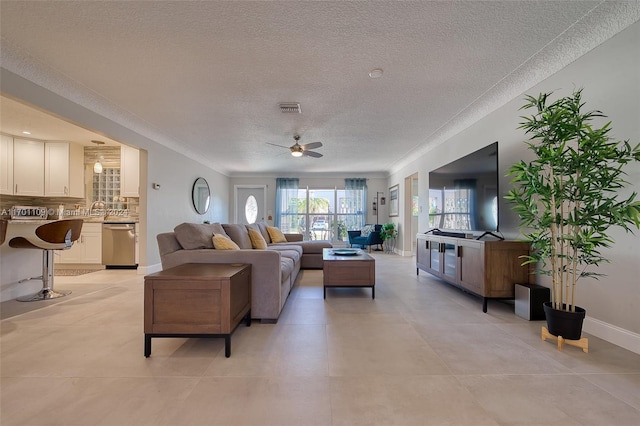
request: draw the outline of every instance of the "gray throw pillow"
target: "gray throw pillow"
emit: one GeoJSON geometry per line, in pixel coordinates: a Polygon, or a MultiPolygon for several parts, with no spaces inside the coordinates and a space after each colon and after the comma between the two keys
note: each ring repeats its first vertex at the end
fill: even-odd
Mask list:
{"type": "Polygon", "coordinates": [[[183,223],[174,228],[174,232],[178,241],[183,248],[187,250],[198,249],[214,249],[212,238],[214,234],[222,234],[226,236],[224,229],[220,223],[207,224],[183,223]]]}

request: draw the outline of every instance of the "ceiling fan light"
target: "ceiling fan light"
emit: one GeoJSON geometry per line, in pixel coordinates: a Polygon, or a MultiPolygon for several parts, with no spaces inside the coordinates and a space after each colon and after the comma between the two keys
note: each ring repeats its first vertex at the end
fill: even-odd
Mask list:
{"type": "Polygon", "coordinates": [[[297,151],[292,151],[291,154],[293,157],[301,157],[303,155],[302,151],[299,151],[295,150],[297,151]]]}
{"type": "Polygon", "coordinates": [[[373,79],[379,78],[382,77],[383,73],[383,70],[379,68],[375,69],[374,69],[369,72],[369,77],[373,79]]]}

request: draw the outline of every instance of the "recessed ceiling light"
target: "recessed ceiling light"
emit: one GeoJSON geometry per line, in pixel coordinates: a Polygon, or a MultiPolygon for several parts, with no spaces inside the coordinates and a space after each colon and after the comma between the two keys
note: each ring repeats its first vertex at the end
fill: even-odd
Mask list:
{"type": "Polygon", "coordinates": [[[22,134],[27,135],[31,135],[31,132],[27,131],[22,131],[22,134]]]}
{"type": "Polygon", "coordinates": [[[382,77],[383,73],[383,70],[379,68],[375,69],[374,69],[369,72],[369,77],[373,79],[382,77]]]}

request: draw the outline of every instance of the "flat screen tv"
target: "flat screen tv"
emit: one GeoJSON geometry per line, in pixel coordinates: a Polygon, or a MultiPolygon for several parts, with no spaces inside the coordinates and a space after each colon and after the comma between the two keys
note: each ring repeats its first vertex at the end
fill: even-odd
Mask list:
{"type": "Polygon", "coordinates": [[[429,173],[429,225],[432,231],[436,231],[465,234],[490,233],[499,231],[498,198],[498,141],[430,172],[429,173]]]}

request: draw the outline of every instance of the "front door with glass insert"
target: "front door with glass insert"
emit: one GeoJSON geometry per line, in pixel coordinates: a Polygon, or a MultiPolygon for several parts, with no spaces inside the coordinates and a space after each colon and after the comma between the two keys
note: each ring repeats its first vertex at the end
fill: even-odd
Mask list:
{"type": "Polygon", "coordinates": [[[266,220],[265,203],[266,196],[265,193],[267,188],[263,186],[255,187],[236,187],[236,216],[235,223],[244,224],[250,224],[266,220]]]}

